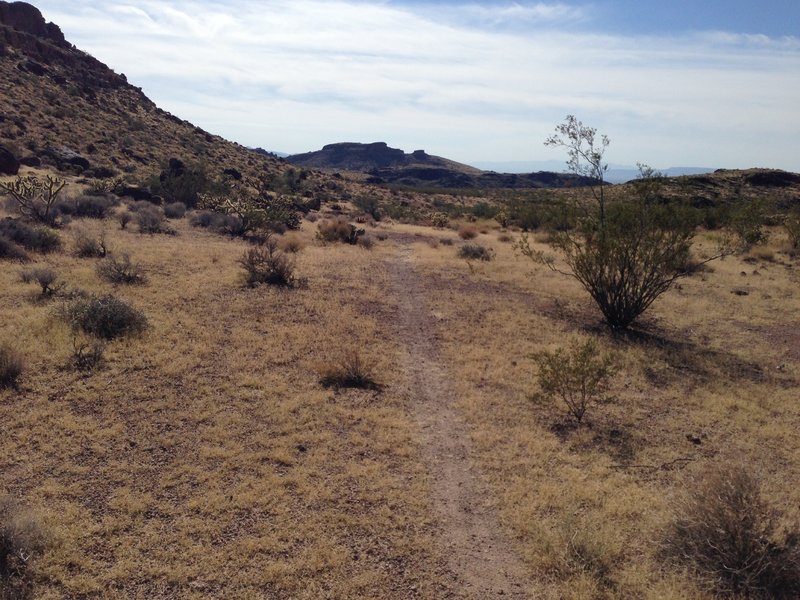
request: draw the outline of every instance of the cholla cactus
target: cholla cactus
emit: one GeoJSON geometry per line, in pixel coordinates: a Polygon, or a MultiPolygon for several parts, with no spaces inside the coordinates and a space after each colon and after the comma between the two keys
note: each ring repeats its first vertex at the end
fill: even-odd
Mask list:
{"type": "Polygon", "coordinates": [[[435,212],[430,214],[430,220],[433,227],[444,228],[448,226],[449,222],[449,217],[446,213],[440,212],[435,212]]]}
{"type": "Polygon", "coordinates": [[[17,204],[17,209],[22,216],[47,224],[53,224],[56,216],[54,208],[60,193],[66,185],[65,181],[59,178],[48,175],[43,179],[30,175],[17,177],[16,181],[9,183],[0,183],[0,191],[12,197],[17,204]]]}

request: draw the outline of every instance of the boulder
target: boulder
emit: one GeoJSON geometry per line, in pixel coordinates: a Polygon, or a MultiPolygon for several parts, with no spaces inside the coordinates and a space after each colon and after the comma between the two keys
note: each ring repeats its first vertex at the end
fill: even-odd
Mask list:
{"type": "Polygon", "coordinates": [[[82,172],[90,168],[90,164],[89,160],[70,148],[65,146],[59,147],[50,147],[44,150],[43,154],[52,160],[56,167],[60,170],[75,170],[82,172]]]}
{"type": "Polygon", "coordinates": [[[11,150],[10,150],[4,146],[0,146],[0,174],[17,175],[20,167],[20,163],[11,150]]]}
{"type": "Polygon", "coordinates": [[[144,200],[156,204],[160,204],[162,200],[160,197],[154,194],[148,189],[144,187],[134,186],[124,186],[118,190],[118,195],[121,197],[129,197],[135,200],[144,200]]]}
{"type": "Polygon", "coordinates": [[[25,166],[32,167],[40,167],[42,163],[41,159],[37,156],[34,155],[31,155],[20,158],[20,164],[25,166]]]}

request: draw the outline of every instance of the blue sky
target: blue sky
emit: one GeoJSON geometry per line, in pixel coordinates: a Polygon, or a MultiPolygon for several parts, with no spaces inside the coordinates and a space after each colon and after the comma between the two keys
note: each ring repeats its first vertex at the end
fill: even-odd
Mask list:
{"type": "Polygon", "coordinates": [[[607,159],[620,165],[642,161],[655,166],[774,167],[800,171],[800,0],[728,1],[672,1],[596,0],[592,2],[421,2],[410,0],[189,0],[155,1],[42,0],[35,2],[47,19],[59,24],[69,40],[121,73],[162,107],[213,132],[247,145],[297,154],[337,141],[383,141],[407,151],[419,149],[464,162],[553,160],[564,157],[542,144],[566,114],[573,114],[611,138],[607,159]]]}

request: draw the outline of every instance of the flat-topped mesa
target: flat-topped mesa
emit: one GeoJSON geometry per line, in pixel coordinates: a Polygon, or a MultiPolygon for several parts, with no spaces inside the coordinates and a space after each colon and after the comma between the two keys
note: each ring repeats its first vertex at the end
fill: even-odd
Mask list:
{"type": "Polygon", "coordinates": [[[0,0],[0,23],[17,31],[46,39],[60,46],[69,46],[60,28],[55,24],[46,22],[41,12],[36,7],[24,2],[8,2],[0,0]]]}

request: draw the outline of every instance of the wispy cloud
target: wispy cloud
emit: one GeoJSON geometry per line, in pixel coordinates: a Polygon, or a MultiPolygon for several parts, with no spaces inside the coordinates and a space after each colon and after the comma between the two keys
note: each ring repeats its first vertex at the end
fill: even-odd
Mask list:
{"type": "Polygon", "coordinates": [[[800,100],[800,39],[699,32],[674,37],[605,35],[591,32],[585,11],[566,4],[512,3],[503,5],[451,4],[437,9],[386,2],[298,0],[203,2],[198,0],[107,2],[45,0],[39,4],[48,18],[60,24],[70,40],[126,75],[162,106],[209,129],[246,144],[294,152],[341,140],[386,141],[406,148],[419,147],[461,160],[500,160],[553,158],[540,143],[566,113],[574,113],[612,137],[612,161],[631,162],[640,159],[665,167],[679,163],[728,166],[767,165],[798,169],[796,146],[800,131],[795,112],[800,100]]]}

